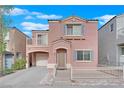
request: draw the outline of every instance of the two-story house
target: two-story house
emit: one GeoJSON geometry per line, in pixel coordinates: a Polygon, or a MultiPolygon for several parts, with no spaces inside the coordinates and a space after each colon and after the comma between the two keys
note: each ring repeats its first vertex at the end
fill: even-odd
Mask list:
{"type": "Polygon", "coordinates": [[[56,67],[58,69],[66,69],[71,67],[96,67],[98,62],[98,33],[97,29],[98,21],[96,20],[88,20],[80,18],[75,16],[71,16],[63,20],[48,20],[49,26],[49,30],[42,31],[40,30],[33,30],[32,33],[32,38],[27,40],[26,49],[26,58],[28,63],[27,64],[28,67],[33,66],[47,66],[48,68],[52,68],[56,67]]]}
{"type": "Polygon", "coordinates": [[[99,64],[102,65],[115,65],[113,66],[117,65],[115,66],[123,65],[124,63],[124,14],[122,14],[114,17],[110,20],[104,25],[100,28],[98,32],[99,44],[99,64]]]}
{"type": "Polygon", "coordinates": [[[3,57],[3,68],[5,68],[9,69],[13,66],[11,65],[14,64],[16,60],[16,59],[23,58],[25,59],[26,53],[26,40],[27,36],[18,29],[15,27],[11,28],[10,27],[9,33],[8,31],[6,38],[5,36],[6,45],[6,49],[5,53],[3,57]]]}

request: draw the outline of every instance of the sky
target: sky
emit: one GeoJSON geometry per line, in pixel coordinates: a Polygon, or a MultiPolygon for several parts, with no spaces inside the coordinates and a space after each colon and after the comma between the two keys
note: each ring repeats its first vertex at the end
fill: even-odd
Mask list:
{"type": "Polygon", "coordinates": [[[77,16],[86,19],[97,19],[99,20],[98,27],[99,28],[103,25],[113,17],[117,15],[122,14],[124,13],[124,6],[110,5],[103,6],[103,5],[70,5],[17,5],[19,6],[14,6],[14,9],[10,12],[11,16],[12,20],[13,20],[11,25],[12,27],[16,27],[21,31],[27,35],[29,36],[33,36],[32,35],[31,31],[34,30],[44,30],[48,29],[48,19],[63,19],[73,15],[73,16],[77,16]]]}

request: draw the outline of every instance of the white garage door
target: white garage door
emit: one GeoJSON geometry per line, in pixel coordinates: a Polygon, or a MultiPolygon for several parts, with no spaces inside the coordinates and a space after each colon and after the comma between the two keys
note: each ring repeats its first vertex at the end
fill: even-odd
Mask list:
{"type": "Polygon", "coordinates": [[[36,66],[47,66],[48,60],[48,54],[46,53],[37,53],[36,56],[36,66]]]}

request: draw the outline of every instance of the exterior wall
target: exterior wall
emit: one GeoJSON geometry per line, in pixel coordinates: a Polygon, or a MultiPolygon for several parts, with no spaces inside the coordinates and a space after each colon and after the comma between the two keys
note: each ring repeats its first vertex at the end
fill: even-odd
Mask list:
{"type": "Polygon", "coordinates": [[[10,30],[7,34],[6,38],[5,36],[6,44],[7,44],[6,51],[14,52],[14,41],[13,43],[14,39],[14,34],[13,30],[10,30]]]}
{"type": "Polygon", "coordinates": [[[71,63],[71,49],[70,42],[67,42],[63,40],[59,40],[59,41],[54,43],[51,45],[50,46],[49,50],[49,54],[48,67],[52,65],[54,66],[58,63],[56,62],[57,58],[56,55],[57,57],[57,49],[62,49],[60,48],[68,50],[67,51],[67,60],[66,58],[67,62],[67,68],[71,63]]]}
{"type": "MultiPolygon", "coordinates": [[[[30,53],[38,52],[45,52],[49,53],[48,64],[47,68],[53,68],[57,64],[56,60],[57,60],[56,56],[57,52],[57,49],[66,49],[67,53],[67,68],[71,67],[69,66],[78,67],[96,67],[98,63],[98,33],[97,28],[98,22],[96,21],[90,21],[81,19],[77,17],[70,17],[64,20],[58,21],[49,21],[49,31],[32,31],[32,37],[31,44],[27,44],[26,47],[26,58],[28,62],[29,62],[30,58],[30,53]],[[66,36],[64,32],[65,31],[64,26],[67,24],[80,24],[84,25],[84,34],[80,36],[66,36]],[[82,62],[77,62],[74,58],[76,48],[77,49],[82,49],[80,50],[86,49],[88,49],[92,50],[93,54],[93,58],[91,62],[86,62],[80,61],[82,62]],[[36,43],[37,38],[37,34],[48,34],[48,46],[38,46],[36,43]]],[[[29,63],[28,64],[27,66],[29,66],[29,63]]]]}
{"type": "Polygon", "coordinates": [[[117,52],[118,48],[116,44],[117,33],[116,30],[117,29],[116,26],[116,18],[113,19],[101,28],[98,32],[98,39],[99,43],[98,41],[99,45],[98,43],[99,49],[99,64],[106,65],[118,65],[117,60],[117,52]],[[110,30],[110,26],[113,22],[114,28],[112,32],[110,30]]]}
{"type": "Polygon", "coordinates": [[[119,15],[114,18],[99,30],[99,36],[98,34],[99,38],[99,63],[101,64],[105,64],[106,61],[108,61],[110,65],[119,65],[123,65],[124,63],[122,64],[120,58],[120,56],[122,60],[123,59],[120,55],[122,54],[120,54],[121,52],[121,46],[124,46],[124,14],[120,14],[122,15],[119,15]],[[111,22],[112,23],[114,23],[114,31],[111,32],[110,29],[111,22]],[[109,31],[106,31],[107,30],[109,31]]]}
{"type": "MultiPolygon", "coordinates": [[[[48,31],[32,31],[32,34],[33,36],[32,36],[32,45],[34,45],[34,46],[39,46],[37,45],[37,36],[38,34],[41,34],[41,35],[47,35],[48,34],[48,31]]],[[[44,47],[44,46],[40,46],[40,47],[44,47]]],[[[46,47],[46,46],[45,47],[46,47]]]]}
{"type": "Polygon", "coordinates": [[[96,67],[98,63],[98,35],[97,26],[97,22],[88,22],[86,23],[82,22],[82,23],[84,26],[84,36],[82,38],[86,39],[84,40],[75,40],[71,41],[72,43],[72,53],[73,55],[71,57],[72,61],[71,61],[73,66],[80,67],[96,67]],[[80,50],[85,49],[83,50],[87,49],[92,50],[93,54],[93,58],[91,62],[81,62],[83,61],[79,62],[74,59],[74,51],[77,49],[82,49],[80,50]]]}
{"type": "Polygon", "coordinates": [[[15,42],[14,47],[14,52],[17,53],[18,52],[22,54],[22,58],[25,58],[26,54],[26,36],[22,33],[18,31],[15,30],[14,35],[14,44],[15,42]],[[21,43],[20,44],[20,42],[21,42],[21,43]]]}
{"type": "Polygon", "coordinates": [[[26,35],[21,32],[17,29],[16,28],[12,28],[12,30],[11,28],[6,38],[5,39],[7,43],[7,46],[6,51],[11,52],[13,55],[14,53],[14,63],[17,58],[16,55],[18,53],[22,54],[21,55],[21,57],[25,59],[26,53],[26,35]]]}
{"type": "Polygon", "coordinates": [[[27,68],[30,67],[30,62],[32,62],[32,66],[36,66],[36,53],[40,52],[41,53],[45,53],[43,52],[48,53],[49,53],[49,46],[47,45],[44,46],[40,45],[37,44],[37,35],[39,34],[43,35],[44,34],[48,34],[48,31],[38,31],[34,30],[36,31],[32,31],[32,38],[27,38],[26,41],[26,55],[27,65],[26,63],[27,68]]]}
{"type": "Polygon", "coordinates": [[[36,52],[37,51],[48,52],[49,48],[48,50],[49,46],[47,45],[43,46],[41,45],[37,45],[37,35],[39,34],[43,35],[44,34],[48,34],[48,31],[41,31],[43,32],[39,31],[32,31],[32,40],[31,38],[27,38],[26,42],[27,40],[26,45],[26,53],[36,52]]]}
{"type": "Polygon", "coordinates": [[[117,16],[116,20],[117,28],[117,40],[116,41],[118,48],[117,55],[118,53],[117,58],[118,56],[117,61],[118,61],[120,65],[124,65],[124,56],[122,55],[121,54],[121,47],[123,47],[124,45],[124,14],[117,16]],[[121,45],[121,46],[120,47],[120,45],[121,45]]]}
{"type": "Polygon", "coordinates": [[[117,44],[119,44],[124,43],[124,14],[122,15],[120,15],[116,17],[116,18],[117,30],[116,28],[117,32],[117,44]]]}
{"type": "MultiPolygon", "coordinates": [[[[72,64],[72,66],[77,67],[96,67],[98,62],[98,37],[97,24],[99,24],[95,21],[87,21],[76,18],[74,18],[75,22],[73,21],[72,23],[73,18],[69,18],[68,20],[49,22],[49,30],[50,28],[49,37],[49,44],[51,44],[53,40],[54,41],[58,39],[60,39],[60,37],[65,38],[63,39],[67,40],[71,42],[71,47],[69,50],[68,47],[64,45],[65,46],[61,45],[58,45],[58,47],[66,47],[65,49],[67,48],[69,52],[69,58],[71,58],[67,60],[67,62],[72,64]],[[89,49],[93,50],[93,58],[92,62],[88,63],[89,62],[76,62],[74,59],[74,51],[77,49],[89,49]],[[66,24],[83,24],[84,26],[84,35],[82,36],[65,36],[64,33],[64,25],[66,24]],[[73,40],[68,40],[68,38],[72,39],[73,40]],[[76,40],[76,39],[80,39],[81,40],[76,40]]],[[[57,57],[53,56],[55,54],[50,54],[51,56],[50,55],[50,60],[54,60],[53,61],[49,61],[49,64],[53,63],[56,64],[55,58],[57,57]]],[[[49,52],[52,53],[54,52],[49,52]]]]}

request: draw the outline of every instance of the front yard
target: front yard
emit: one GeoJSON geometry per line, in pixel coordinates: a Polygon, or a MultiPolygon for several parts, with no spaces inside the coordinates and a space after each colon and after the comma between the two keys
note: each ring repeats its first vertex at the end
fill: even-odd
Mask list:
{"type": "MultiPolygon", "coordinates": [[[[49,88],[53,87],[54,88],[67,88],[71,87],[78,88],[87,88],[92,87],[90,88],[109,87],[124,87],[124,80],[122,79],[110,77],[110,73],[108,76],[105,72],[89,71],[85,71],[84,76],[86,76],[82,79],[73,79],[76,81],[71,81],[70,77],[69,73],[70,74],[69,70],[67,71],[57,71],[55,79],[51,79],[53,80],[51,82],[47,81],[45,81],[49,75],[46,67],[33,67],[31,68],[20,70],[14,73],[1,77],[0,78],[0,87],[3,88],[41,88],[45,87],[49,88]],[[87,78],[88,77],[94,76],[95,77],[97,74],[97,78],[87,78]],[[102,76],[104,78],[98,78],[98,76],[102,76]],[[109,76],[109,78],[107,78],[105,77],[109,76]]],[[[83,73],[82,70],[81,73],[83,73]]]]}

